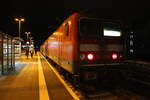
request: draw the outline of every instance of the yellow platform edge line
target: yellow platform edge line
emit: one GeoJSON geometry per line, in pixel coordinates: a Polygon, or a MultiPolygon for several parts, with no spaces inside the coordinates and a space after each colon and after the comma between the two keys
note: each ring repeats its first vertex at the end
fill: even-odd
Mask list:
{"type": "Polygon", "coordinates": [[[50,100],[47,87],[45,80],[45,79],[42,67],[40,57],[38,53],[38,68],[39,82],[39,100],[50,100]]]}
{"type": "Polygon", "coordinates": [[[41,56],[45,59],[49,66],[53,71],[58,78],[65,87],[70,94],[73,98],[75,100],[80,100],[80,99],[73,91],[69,86],[68,88],[68,86],[64,80],[63,80],[59,74],[49,63],[41,53],[41,56]]]}

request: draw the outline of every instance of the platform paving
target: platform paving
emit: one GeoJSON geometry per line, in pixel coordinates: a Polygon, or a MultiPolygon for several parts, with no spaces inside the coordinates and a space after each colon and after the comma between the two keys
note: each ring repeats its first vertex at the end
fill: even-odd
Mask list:
{"type": "Polygon", "coordinates": [[[50,69],[49,64],[45,64],[48,62],[42,57],[41,56],[39,52],[36,56],[35,54],[33,58],[29,57],[28,60],[24,53],[22,55],[20,59],[16,60],[16,67],[15,72],[12,73],[8,75],[2,76],[0,78],[0,100],[73,100],[73,98],[68,92],[61,82],[56,76],[54,72],[50,69]]]}

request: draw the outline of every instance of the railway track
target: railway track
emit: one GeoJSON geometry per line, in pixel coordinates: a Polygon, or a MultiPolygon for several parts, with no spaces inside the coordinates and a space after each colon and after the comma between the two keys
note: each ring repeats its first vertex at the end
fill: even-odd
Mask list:
{"type": "Polygon", "coordinates": [[[73,90],[76,95],[81,99],[79,100],[150,100],[150,99],[146,98],[140,94],[135,92],[131,90],[130,91],[130,87],[133,87],[133,85],[130,85],[128,81],[123,81],[120,79],[116,81],[112,84],[108,82],[108,84],[103,83],[89,84],[87,82],[85,86],[85,83],[80,83],[78,88],[75,88],[77,87],[73,85],[70,81],[66,80],[64,76],[58,71],[63,80],[65,81],[68,86],[69,87],[73,90]]]}
{"type": "Polygon", "coordinates": [[[117,83],[115,86],[113,85],[106,86],[105,84],[98,84],[100,85],[99,87],[97,83],[96,86],[94,83],[93,85],[89,84],[91,85],[87,84],[88,85],[83,84],[81,84],[85,86],[83,87],[79,87],[77,88],[71,84],[68,80],[65,80],[64,76],[61,75],[61,76],[65,81],[70,88],[77,94],[80,99],[81,100],[148,100],[150,99],[146,98],[140,94],[136,93],[128,88],[133,87],[129,85],[127,86],[125,86],[122,82],[118,87],[117,83]]]}
{"type": "MultiPolygon", "coordinates": [[[[132,84],[131,86],[128,82],[118,82],[118,84],[114,85],[115,84],[111,85],[106,84],[108,85],[104,84],[106,83],[100,84],[89,84],[91,85],[87,84],[88,85],[83,84],[84,87],[75,88],[75,87],[62,76],[65,81],[67,82],[68,86],[70,86],[77,95],[79,96],[80,100],[150,100],[150,99],[145,97],[141,94],[140,93],[136,93],[134,90],[133,92],[131,88],[134,88],[132,84]]],[[[137,90],[138,92],[138,89],[137,90]]]]}
{"type": "Polygon", "coordinates": [[[120,89],[116,89],[108,91],[100,91],[96,93],[90,94],[88,94],[87,100],[149,100],[144,98],[145,97],[140,96],[137,94],[125,89],[121,88],[120,89]]]}

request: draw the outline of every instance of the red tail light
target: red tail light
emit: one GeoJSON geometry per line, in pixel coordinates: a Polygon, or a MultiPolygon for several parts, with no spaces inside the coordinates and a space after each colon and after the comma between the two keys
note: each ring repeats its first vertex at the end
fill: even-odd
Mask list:
{"type": "Polygon", "coordinates": [[[115,52],[113,55],[112,53],[112,59],[115,60],[119,57],[118,56],[115,52]]]}
{"type": "Polygon", "coordinates": [[[87,54],[87,59],[89,60],[93,60],[94,59],[94,55],[90,53],[91,54],[87,54]]]}

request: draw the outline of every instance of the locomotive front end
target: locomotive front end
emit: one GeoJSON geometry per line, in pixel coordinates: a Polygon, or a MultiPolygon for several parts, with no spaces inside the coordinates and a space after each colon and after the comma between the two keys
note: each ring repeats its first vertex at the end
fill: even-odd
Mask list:
{"type": "Polygon", "coordinates": [[[86,18],[82,17],[84,18],[80,18],[79,23],[79,36],[78,34],[79,40],[79,48],[78,52],[79,56],[78,55],[79,60],[78,65],[79,66],[78,69],[82,77],[84,77],[84,79],[93,79],[98,77],[101,76],[97,74],[108,73],[112,72],[115,70],[122,70],[123,66],[123,61],[125,54],[125,43],[123,35],[123,30],[120,23],[109,21],[94,19],[90,18],[86,18]]]}

